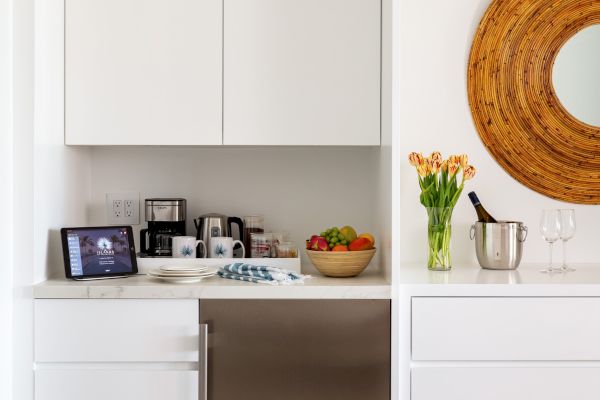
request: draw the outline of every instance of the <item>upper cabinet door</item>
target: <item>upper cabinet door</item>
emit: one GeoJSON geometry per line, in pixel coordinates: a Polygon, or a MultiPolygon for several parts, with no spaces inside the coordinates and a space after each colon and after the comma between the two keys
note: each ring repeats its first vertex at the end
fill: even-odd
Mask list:
{"type": "Polygon", "coordinates": [[[225,0],[224,11],[224,145],[380,145],[380,108],[381,0],[225,0]]]}
{"type": "Polygon", "coordinates": [[[222,145],[222,0],[66,0],[65,29],[65,143],[72,145],[222,145]]]}

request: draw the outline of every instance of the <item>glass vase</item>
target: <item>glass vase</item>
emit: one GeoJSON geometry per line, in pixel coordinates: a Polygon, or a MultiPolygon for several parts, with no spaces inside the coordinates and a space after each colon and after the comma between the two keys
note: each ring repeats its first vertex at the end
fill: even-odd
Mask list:
{"type": "Polygon", "coordinates": [[[452,264],[450,251],[451,233],[451,220],[453,208],[439,207],[427,207],[428,221],[428,269],[436,271],[446,271],[451,269],[452,264]]]}

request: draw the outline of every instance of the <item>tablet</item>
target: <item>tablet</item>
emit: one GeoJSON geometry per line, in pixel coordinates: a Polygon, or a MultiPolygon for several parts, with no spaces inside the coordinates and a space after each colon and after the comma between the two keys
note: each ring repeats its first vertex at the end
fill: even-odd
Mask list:
{"type": "Polygon", "coordinates": [[[130,275],[138,273],[133,235],[131,226],[111,226],[107,227],[86,227],[62,228],[61,233],[66,277],[72,279],[85,279],[106,278],[130,275]]]}

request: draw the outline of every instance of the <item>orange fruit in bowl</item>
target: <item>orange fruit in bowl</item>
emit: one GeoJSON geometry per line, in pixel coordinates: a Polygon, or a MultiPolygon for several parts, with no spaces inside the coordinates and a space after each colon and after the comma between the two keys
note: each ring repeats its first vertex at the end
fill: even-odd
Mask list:
{"type": "Polygon", "coordinates": [[[345,245],[338,244],[332,248],[332,251],[349,251],[347,246],[345,245]]]}
{"type": "Polygon", "coordinates": [[[364,237],[360,238],[358,238],[350,243],[347,248],[351,251],[361,251],[374,249],[372,243],[368,238],[364,237]]]}
{"type": "Polygon", "coordinates": [[[363,233],[358,236],[360,238],[366,238],[371,241],[372,246],[375,246],[375,240],[374,236],[368,233],[363,233]]]}

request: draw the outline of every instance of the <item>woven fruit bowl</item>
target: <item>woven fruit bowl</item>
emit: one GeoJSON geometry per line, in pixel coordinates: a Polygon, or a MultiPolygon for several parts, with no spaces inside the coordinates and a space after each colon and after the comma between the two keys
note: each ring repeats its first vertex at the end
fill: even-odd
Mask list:
{"type": "Polygon", "coordinates": [[[326,276],[333,277],[353,277],[359,275],[368,265],[376,252],[376,248],[362,251],[347,251],[343,252],[329,251],[323,251],[305,250],[312,263],[319,272],[326,276]]]}

